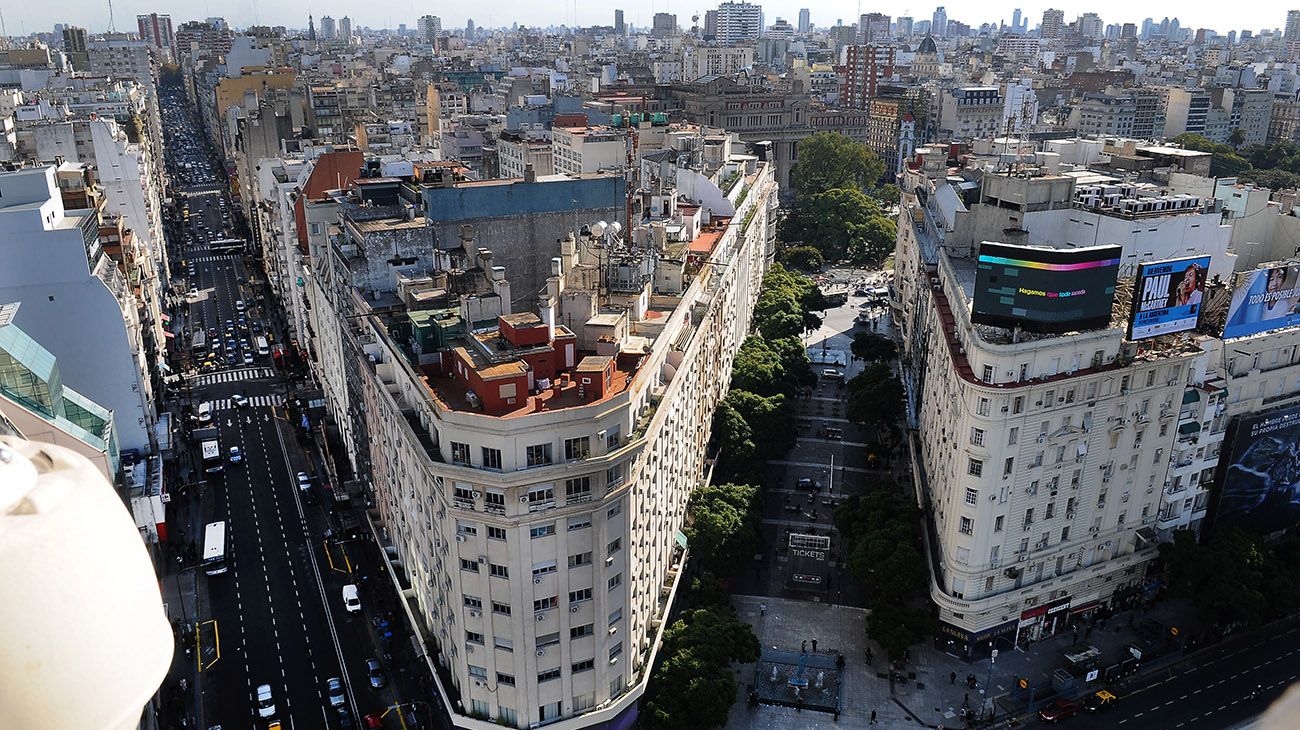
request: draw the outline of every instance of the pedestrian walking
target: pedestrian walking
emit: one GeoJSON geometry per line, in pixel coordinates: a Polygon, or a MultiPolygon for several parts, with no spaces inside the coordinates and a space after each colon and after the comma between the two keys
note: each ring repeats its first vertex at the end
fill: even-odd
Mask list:
{"type": "Polygon", "coordinates": [[[954,671],[950,673],[950,684],[955,685],[956,673],[955,671],[954,671]]]}
{"type": "Polygon", "coordinates": [[[869,724],[873,725],[877,723],[877,712],[873,709],[870,714],[870,722],[869,724]]]}
{"type": "Polygon", "coordinates": [[[816,653],[817,651],[818,640],[815,638],[813,639],[812,640],[812,649],[813,653],[816,653]]]}
{"type": "Polygon", "coordinates": [[[765,603],[760,603],[760,616],[765,616],[766,613],[767,607],[765,603]]]}
{"type": "Polygon", "coordinates": [[[803,640],[801,643],[801,653],[807,653],[807,640],[803,640]]]}

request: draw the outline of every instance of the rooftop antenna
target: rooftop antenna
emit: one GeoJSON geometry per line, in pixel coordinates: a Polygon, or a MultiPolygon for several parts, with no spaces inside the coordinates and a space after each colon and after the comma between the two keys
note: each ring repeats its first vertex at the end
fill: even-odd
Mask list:
{"type": "Polygon", "coordinates": [[[110,33],[115,32],[115,28],[114,13],[113,7],[112,0],[107,0],[108,7],[109,13],[109,27],[108,29],[110,33]]]}

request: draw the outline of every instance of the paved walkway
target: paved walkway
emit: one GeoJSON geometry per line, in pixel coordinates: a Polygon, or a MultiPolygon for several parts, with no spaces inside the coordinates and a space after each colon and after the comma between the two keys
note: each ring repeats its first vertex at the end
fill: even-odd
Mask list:
{"type": "MultiPolygon", "coordinates": [[[[868,728],[872,710],[876,711],[878,727],[964,727],[960,714],[965,701],[973,711],[987,698],[1002,698],[996,717],[1006,717],[1009,696],[1019,678],[1027,678],[1032,686],[1049,686],[1052,672],[1067,665],[1061,651],[1075,641],[1071,631],[1021,649],[1002,651],[991,669],[989,659],[969,663],[923,644],[911,648],[906,681],[890,681],[882,650],[866,637],[865,623],[868,612],[860,608],[782,598],[738,595],[731,599],[740,617],[752,624],[763,648],[798,652],[804,640],[817,639],[819,653],[841,653],[846,661],[842,676],[843,711],[838,719],[828,714],[773,706],[748,707],[746,700],[747,688],[753,680],[754,664],[739,666],[739,693],[727,724],[728,730],[800,730],[811,727],[868,728]],[[865,650],[869,644],[875,656],[870,667],[865,660],[865,650]],[[969,674],[976,677],[976,689],[970,689],[964,681],[969,674]]],[[[1095,628],[1085,641],[1101,650],[1102,666],[1117,662],[1135,636],[1124,613],[1095,628]]],[[[1190,610],[1186,604],[1166,601],[1143,615],[1165,626],[1183,624],[1190,610]]],[[[1082,685],[1071,694],[1083,693],[1082,685]]],[[[1078,636],[1083,642],[1086,629],[1078,636]]]]}

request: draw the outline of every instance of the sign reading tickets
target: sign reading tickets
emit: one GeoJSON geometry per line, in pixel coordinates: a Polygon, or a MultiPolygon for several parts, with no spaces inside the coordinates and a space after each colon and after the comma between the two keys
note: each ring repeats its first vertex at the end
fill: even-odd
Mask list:
{"type": "Polygon", "coordinates": [[[1290,265],[1279,265],[1272,267],[1243,272],[1238,275],[1223,334],[1224,339],[1239,338],[1300,325],[1300,266],[1290,265]]]}
{"type": "Polygon", "coordinates": [[[1134,297],[1129,327],[1129,340],[1136,340],[1193,330],[1197,326],[1202,308],[1210,260],[1209,256],[1196,257],[1140,264],[1134,289],[1134,297]]]}

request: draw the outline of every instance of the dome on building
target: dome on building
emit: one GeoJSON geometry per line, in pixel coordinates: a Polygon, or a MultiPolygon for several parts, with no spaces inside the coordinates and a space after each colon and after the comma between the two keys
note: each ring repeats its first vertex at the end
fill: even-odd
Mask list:
{"type": "Polygon", "coordinates": [[[937,54],[938,52],[937,46],[931,35],[927,34],[921,42],[917,50],[918,54],[937,54]]]}

